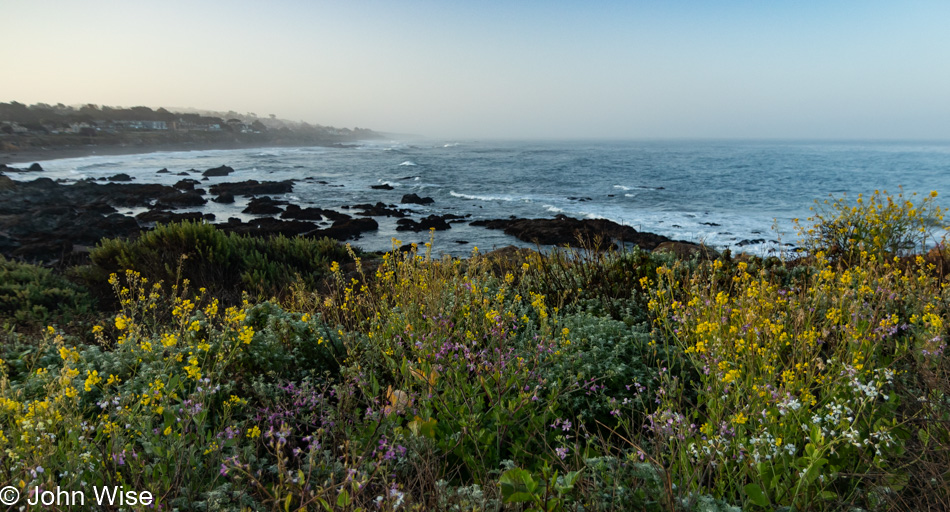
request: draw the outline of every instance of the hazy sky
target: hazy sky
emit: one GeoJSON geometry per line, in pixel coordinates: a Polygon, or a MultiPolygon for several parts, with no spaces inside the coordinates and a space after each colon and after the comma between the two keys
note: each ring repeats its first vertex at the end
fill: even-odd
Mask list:
{"type": "Polygon", "coordinates": [[[936,1],[523,1],[199,1],[0,0],[0,101],[186,107],[246,112],[338,126],[361,127],[440,138],[493,137],[546,138],[626,137],[903,138],[950,139],[950,1],[936,1]]]}

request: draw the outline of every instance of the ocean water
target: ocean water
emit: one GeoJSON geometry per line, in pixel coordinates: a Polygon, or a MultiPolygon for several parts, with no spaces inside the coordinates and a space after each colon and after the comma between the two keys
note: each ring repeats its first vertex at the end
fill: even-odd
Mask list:
{"type": "MultiPolygon", "coordinates": [[[[153,153],[137,155],[95,156],[40,162],[49,178],[71,180],[106,177],[120,172],[132,175],[137,183],[174,183],[183,178],[173,173],[228,165],[237,170],[228,177],[208,179],[207,184],[252,179],[271,181],[312,177],[315,181],[297,181],[293,192],[280,198],[300,205],[336,209],[358,203],[398,203],[404,193],[433,197],[434,205],[399,205],[413,211],[412,218],[448,213],[471,216],[469,220],[516,217],[549,218],[559,213],[579,218],[604,218],[669,237],[764,255],[788,249],[798,241],[791,219],[808,217],[815,200],[846,194],[850,197],[880,189],[926,194],[933,189],[950,196],[950,142],[652,141],[369,141],[352,148],[271,148],[153,153]],[[394,186],[392,191],[370,189],[379,183],[394,186]],[[174,174],[155,174],[164,167],[174,174]]],[[[436,234],[435,251],[458,255],[510,245],[532,246],[496,231],[470,226],[465,221],[436,234]]],[[[390,249],[394,236],[404,243],[428,241],[428,233],[397,232],[394,218],[381,217],[379,231],[352,242],[368,251],[390,249]]],[[[209,204],[200,210],[214,213],[221,222],[231,217],[252,218],[241,212],[248,200],[240,197],[234,205],[209,204]]],[[[13,179],[33,179],[36,175],[24,174],[13,179]]]]}

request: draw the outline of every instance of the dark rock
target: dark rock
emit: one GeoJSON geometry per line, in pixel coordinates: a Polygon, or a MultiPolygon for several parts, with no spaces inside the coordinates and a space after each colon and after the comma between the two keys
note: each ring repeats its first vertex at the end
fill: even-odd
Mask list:
{"type": "Polygon", "coordinates": [[[156,172],[158,174],[168,174],[172,173],[166,168],[163,168],[156,172]]]}
{"type": "Polygon", "coordinates": [[[297,205],[288,205],[280,217],[284,219],[309,220],[314,220],[319,221],[325,219],[333,221],[350,219],[351,217],[348,215],[331,210],[313,207],[301,208],[297,205]]]}
{"type": "Polygon", "coordinates": [[[18,246],[10,252],[10,255],[15,258],[31,262],[36,261],[53,261],[62,259],[68,254],[72,252],[73,244],[67,240],[59,239],[39,239],[37,240],[25,240],[18,246]]]}
{"type": "Polygon", "coordinates": [[[107,178],[108,181],[115,182],[128,182],[132,181],[132,177],[125,173],[119,173],[114,175],[107,178]]]}
{"type": "Polygon", "coordinates": [[[418,232],[431,229],[433,228],[438,231],[451,229],[451,227],[442,216],[434,215],[430,215],[421,219],[417,222],[410,219],[398,219],[396,231],[409,231],[418,232]]]}
{"type": "Polygon", "coordinates": [[[115,208],[108,204],[104,202],[94,202],[79,206],[80,209],[87,212],[96,213],[102,215],[106,215],[118,212],[115,208]]]}
{"type": "Polygon", "coordinates": [[[127,237],[137,234],[140,228],[135,219],[117,214],[111,204],[127,206],[146,206],[157,197],[178,191],[161,185],[105,184],[83,181],[67,186],[61,185],[47,178],[41,178],[30,182],[17,182],[15,189],[0,189],[0,231],[5,239],[0,244],[0,253],[8,256],[48,262],[59,259],[70,252],[74,246],[93,246],[104,237],[127,237]]]}
{"type": "Polygon", "coordinates": [[[319,237],[327,237],[339,240],[345,240],[359,238],[360,234],[364,232],[378,230],[378,224],[374,219],[366,218],[351,218],[349,219],[335,221],[329,228],[315,230],[307,233],[308,236],[319,237]]]}
{"type": "Polygon", "coordinates": [[[313,223],[301,221],[286,221],[270,217],[262,217],[245,223],[235,218],[230,218],[228,222],[223,224],[216,224],[217,227],[227,232],[231,232],[243,235],[258,236],[275,236],[279,235],[290,236],[296,236],[313,231],[315,226],[313,223]]]}
{"type": "Polygon", "coordinates": [[[12,189],[16,187],[16,182],[7,176],[0,174],[0,190],[8,190],[12,189]]]}
{"type": "Polygon", "coordinates": [[[171,208],[201,206],[207,203],[206,199],[202,197],[200,193],[193,191],[177,192],[162,196],[157,200],[156,205],[160,207],[171,208]]]}
{"type": "Polygon", "coordinates": [[[182,176],[189,176],[189,173],[185,172],[180,172],[175,175],[182,176]]]}
{"type": "Polygon", "coordinates": [[[364,210],[357,215],[368,216],[372,216],[403,217],[407,216],[407,213],[390,207],[381,202],[377,202],[375,205],[365,204],[359,204],[353,205],[349,208],[364,210]]]}
{"type": "Polygon", "coordinates": [[[241,195],[250,195],[283,194],[292,192],[293,188],[293,182],[289,180],[278,182],[259,182],[256,180],[248,180],[243,182],[223,183],[214,184],[210,188],[210,193],[214,195],[219,195],[225,192],[231,193],[236,196],[241,195]]]}
{"type": "Polygon", "coordinates": [[[244,213],[259,215],[273,215],[282,213],[284,210],[277,205],[282,204],[286,204],[286,202],[275,201],[271,198],[267,196],[252,199],[246,208],[241,212],[244,213]]]}
{"type": "Polygon", "coordinates": [[[644,232],[639,232],[629,226],[623,226],[607,219],[576,219],[558,214],[554,219],[502,219],[479,221],[473,221],[471,225],[503,230],[507,234],[526,242],[538,243],[544,245],[564,245],[593,244],[599,238],[602,243],[609,244],[613,241],[632,243],[648,250],[653,250],[658,244],[671,240],[665,236],[644,232]]]}
{"type": "Polygon", "coordinates": [[[392,190],[395,188],[388,184],[382,184],[380,185],[375,185],[371,186],[371,189],[380,190],[392,190]]]}
{"type": "Polygon", "coordinates": [[[235,171],[234,169],[225,165],[223,165],[218,167],[207,170],[201,174],[206,177],[219,177],[226,176],[235,171]]]}
{"type": "Polygon", "coordinates": [[[229,192],[223,192],[218,195],[213,201],[217,203],[224,204],[230,204],[235,202],[234,195],[229,192]]]}
{"type": "Polygon", "coordinates": [[[721,225],[721,224],[710,222],[702,222],[698,223],[701,225],[705,225],[715,227],[720,227],[721,225]]]}
{"type": "Polygon", "coordinates": [[[736,245],[740,247],[745,247],[745,246],[758,244],[765,243],[766,239],[744,239],[737,243],[736,245]]]}
{"type": "Polygon", "coordinates": [[[89,183],[78,183],[69,187],[64,187],[67,195],[75,196],[89,194],[90,199],[101,200],[119,207],[135,207],[148,206],[156,199],[165,196],[180,193],[175,189],[168,186],[153,184],[127,184],[111,183],[100,185],[89,183]]]}
{"type": "Polygon", "coordinates": [[[37,163],[33,163],[33,164],[29,166],[27,170],[31,172],[41,172],[45,170],[37,163]]]}
{"type": "Polygon", "coordinates": [[[10,254],[21,245],[18,240],[2,233],[0,233],[0,254],[10,254]]]}
{"type": "Polygon", "coordinates": [[[136,215],[136,219],[145,223],[160,223],[167,224],[172,222],[195,221],[201,220],[205,218],[200,212],[190,212],[180,213],[163,210],[150,210],[136,215]]]}
{"type": "Polygon", "coordinates": [[[403,195],[401,203],[406,204],[419,204],[421,205],[434,203],[434,200],[430,197],[421,197],[414,193],[403,195]]]}
{"type": "Polygon", "coordinates": [[[195,185],[200,184],[200,181],[193,179],[188,178],[179,181],[172,186],[178,190],[187,191],[191,191],[195,190],[195,185]]]}

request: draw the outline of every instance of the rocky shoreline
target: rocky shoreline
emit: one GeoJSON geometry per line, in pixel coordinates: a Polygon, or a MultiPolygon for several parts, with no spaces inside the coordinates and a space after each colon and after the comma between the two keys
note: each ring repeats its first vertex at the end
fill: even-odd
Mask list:
{"type": "MultiPolygon", "coordinates": [[[[174,185],[130,183],[131,178],[124,174],[75,182],[59,182],[42,176],[42,167],[36,164],[24,169],[0,164],[0,254],[9,258],[49,264],[82,262],[90,248],[103,238],[134,237],[158,223],[189,221],[206,221],[227,232],[264,237],[280,235],[288,236],[329,237],[340,241],[360,239],[361,234],[380,229],[375,217],[397,217],[397,231],[450,230],[453,223],[466,222],[473,226],[499,230],[522,241],[547,246],[581,245],[607,247],[631,243],[647,250],[668,250],[681,254],[711,256],[715,251],[687,242],[675,241],[661,235],[643,232],[603,219],[575,219],[562,215],[545,219],[514,218],[469,221],[470,215],[434,214],[412,218],[413,210],[386,203],[338,205],[345,213],[333,209],[304,206],[273,198],[293,191],[296,180],[272,181],[249,180],[208,184],[209,177],[226,178],[234,170],[225,165],[201,171],[191,169],[174,185]],[[222,220],[209,213],[180,210],[204,206],[209,202],[234,203],[236,196],[251,199],[242,213],[256,216],[247,221],[232,217],[222,220]],[[11,173],[35,175],[37,179],[20,181],[6,175],[11,173]],[[133,216],[120,213],[119,208],[145,210],[133,216]]],[[[431,198],[406,193],[400,204],[432,204],[431,198]]]]}
{"type": "MultiPolygon", "coordinates": [[[[263,144],[259,141],[219,141],[215,142],[173,142],[150,144],[105,144],[28,146],[12,150],[0,150],[0,165],[15,166],[23,166],[38,161],[95,156],[146,154],[160,152],[172,152],[260,148],[263,144]]],[[[283,143],[279,141],[271,141],[268,147],[311,147],[315,146],[339,148],[356,147],[348,143],[324,141],[310,141],[305,144],[295,142],[283,143]]]]}

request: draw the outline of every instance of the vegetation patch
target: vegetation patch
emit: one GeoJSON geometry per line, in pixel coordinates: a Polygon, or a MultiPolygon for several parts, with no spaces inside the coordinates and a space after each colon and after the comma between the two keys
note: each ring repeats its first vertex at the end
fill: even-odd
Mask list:
{"type": "Polygon", "coordinates": [[[949,282],[937,264],[948,257],[945,244],[931,245],[916,234],[941,220],[936,208],[879,194],[872,212],[834,201],[805,233],[809,256],[794,261],[724,256],[713,261],[677,259],[668,253],[567,251],[488,257],[474,249],[470,259],[432,258],[430,246],[386,253],[370,264],[351,248],[305,239],[254,240],[221,233],[201,223],[163,226],[132,241],[104,241],[92,257],[117,301],[107,318],[84,324],[83,338],[53,325],[27,336],[32,351],[5,350],[0,367],[0,479],[20,490],[120,485],[152,493],[164,509],[215,510],[937,510],[950,509],[950,365],[946,352],[949,282]],[[858,234],[830,237],[844,226],[860,226],[858,234]]]}

